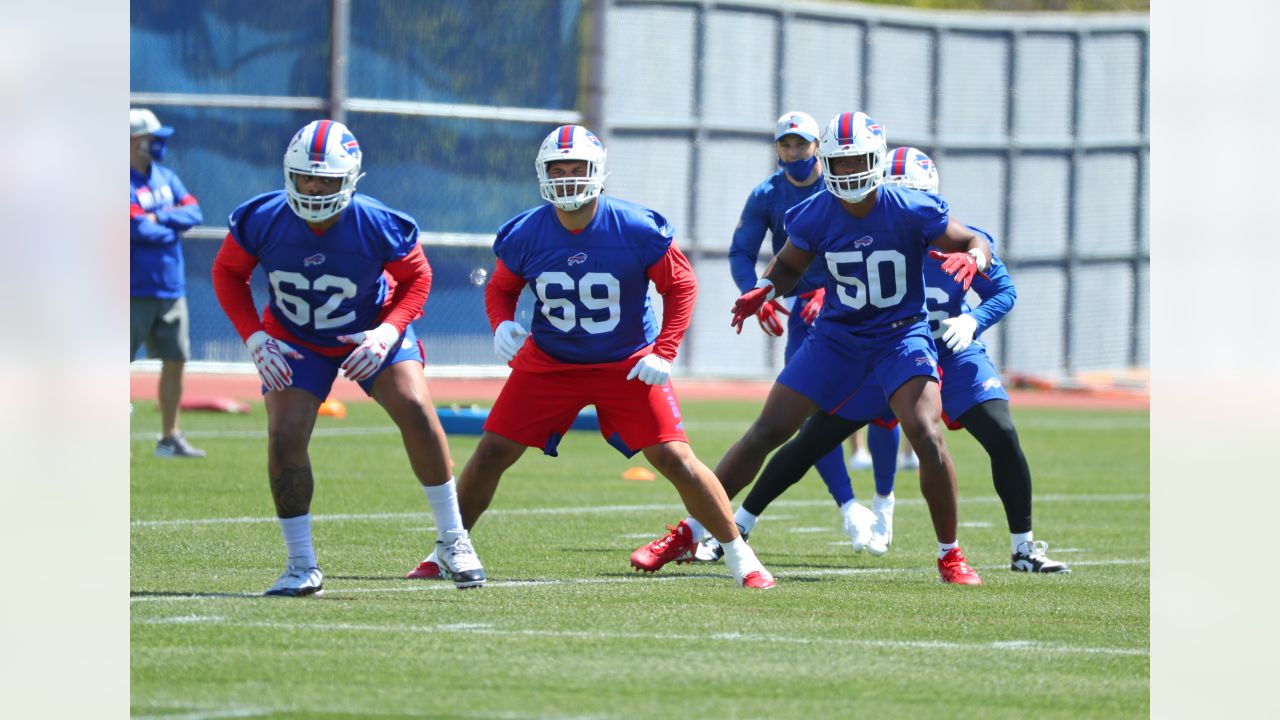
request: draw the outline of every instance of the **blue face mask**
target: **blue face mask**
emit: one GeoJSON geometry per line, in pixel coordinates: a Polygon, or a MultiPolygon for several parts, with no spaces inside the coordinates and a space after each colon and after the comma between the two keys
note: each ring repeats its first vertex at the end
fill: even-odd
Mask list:
{"type": "Polygon", "coordinates": [[[149,145],[149,151],[151,160],[157,162],[162,161],[167,150],[166,141],[162,138],[153,138],[149,145]]]}
{"type": "Polygon", "coordinates": [[[801,181],[808,179],[818,158],[816,154],[807,159],[787,162],[778,161],[778,165],[794,180],[801,181]]]}

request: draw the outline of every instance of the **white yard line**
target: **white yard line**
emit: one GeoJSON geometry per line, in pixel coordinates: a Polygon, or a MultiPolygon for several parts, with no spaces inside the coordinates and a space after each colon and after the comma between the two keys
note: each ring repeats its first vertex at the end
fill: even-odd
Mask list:
{"type": "MultiPolygon", "coordinates": [[[[639,512],[663,512],[678,513],[684,509],[675,503],[663,504],[586,506],[494,509],[487,512],[486,516],[568,515],[639,512]]],[[[210,518],[151,520],[136,519],[131,521],[132,528],[229,524],[277,523],[276,518],[269,516],[210,518]]],[[[312,520],[318,522],[398,520],[430,520],[430,512],[403,512],[399,513],[326,514],[313,515],[312,520]]],[[[1146,494],[1051,495],[1036,496],[1035,502],[1138,502],[1150,500],[1146,494]]],[[[830,499],[818,500],[778,500],[771,504],[770,508],[791,507],[823,507],[833,505],[830,499]]],[[[1000,503],[999,496],[962,496],[961,503],[1000,503]]],[[[924,505],[921,498],[905,498],[897,500],[899,506],[924,505]]]]}
{"type": "MultiPolygon", "coordinates": [[[[202,620],[204,624],[243,628],[252,628],[303,632],[307,631],[389,633],[406,636],[417,634],[468,634],[485,636],[592,640],[596,641],[639,640],[663,642],[698,642],[714,641],[790,645],[854,647],[917,650],[942,650],[1002,652],[1017,651],[1040,653],[1084,654],[1148,657],[1150,652],[1147,648],[1095,647],[1016,639],[981,643],[929,640],[897,640],[823,637],[801,637],[790,635],[728,632],[694,633],[662,633],[553,630],[537,628],[500,628],[482,624],[444,625],[421,624],[415,625],[396,624],[288,622],[233,620],[217,617],[209,617],[202,620]]],[[[167,618],[134,619],[135,624],[166,624],[172,621],[167,618]]],[[[183,617],[180,622],[192,622],[191,617],[183,617]]]]}
{"type": "MultiPolygon", "coordinates": [[[[624,577],[607,577],[490,581],[485,584],[484,589],[552,588],[585,585],[605,585],[642,582],[679,582],[710,579],[726,581],[731,580],[720,564],[707,564],[703,572],[683,572],[679,574],[647,575],[636,574],[624,577]]],[[[388,579],[399,584],[387,587],[329,587],[324,590],[325,597],[352,595],[417,592],[454,591],[453,583],[442,580],[415,581],[388,579]]],[[[914,575],[937,572],[931,565],[911,568],[834,568],[773,572],[783,582],[790,578],[872,575],[914,575]]],[[[130,597],[131,603],[176,603],[205,600],[242,599],[255,599],[263,597],[257,593],[208,593],[204,594],[140,595],[130,597]]],[[[1128,559],[1076,560],[1071,563],[1073,568],[1096,566],[1123,565],[1146,565],[1150,562],[1147,558],[1128,559]]],[[[1008,571],[1008,564],[975,565],[979,570],[1008,571]]],[[[201,619],[206,616],[189,615],[170,618],[167,622],[178,623],[201,619]]],[[[283,602],[279,598],[270,602],[283,602]]]]}

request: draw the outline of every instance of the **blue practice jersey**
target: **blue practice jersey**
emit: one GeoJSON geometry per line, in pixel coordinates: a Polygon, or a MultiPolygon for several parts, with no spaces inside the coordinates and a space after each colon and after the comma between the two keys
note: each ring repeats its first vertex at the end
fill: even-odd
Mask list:
{"type": "MultiPolygon", "coordinates": [[[[787,180],[784,171],[780,169],[771,175],[753,189],[747,200],[734,233],[729,252],[730,269],[734,280],[740,291],[744,293],[752,289],[758,280],[756,266],[766,231],[771,233],[772,250],[775,255],[787,241],[788,234],[784,226],[784,217],[787,210],[806,199],[824,190],[825,186],[821,179],[805,187],[797,187],[787,180]]],[[[823,263],[816,262],[811,265],[789,295],[797,295],[825,285],[826,273],[823,263]]]]}
{"type": "Polygon", "coordinates": [[[130,264],[131,268],[131,296],[173,299],[184,295],[184,261],[179,240],[181,233],[203,221],[202,212],[194,197],[187,190],[175,172],[153,161],[149,175],[144,176],[131,168],[130,218],[131,224],[130,264]],[[154,222],[147,218],[148,213],[155,216],[154,222]]]}
{"type": "Polygon", "coordinates": [[[318,236],[288,206],[284,189],[254,197],[231,213],[229,220],[230,233],[237,243],[260,263],[269,280],[269,306],[272,314],[294,337],[319,347],[343,347],[336,337],[372,328],[387,296],[388,286],[382,266],[403,258],[418,245],[418,228],[412,217],[389,208],[373,198],[356,193],[336,224],[318,236]]]}
{"type": "Polygon", "coordinates": [[[926,313],[923,268],[928,244],[943,234],[949,221],[949,205],[936,195],[901,187],[883,185],[878,189],[874,209],[863,219],[849,214],[834,195],[825,192],[817,194],[786,212],[786,225],[792,245],[815,255],[815,264],[823,263],[828,274],[825,303],[813,332],[847,344],[850,334],[874,334],[887,330],[892,323],[926,313]]]}
{"type": "Polygon", "coordinates": [[[531,331],[539,348],[561,362],[587,364],[621,361],[653,342],[659,332],[648,294],[650,282],[646,271],[665,256],[672,243],[674,228],[657,212],[623,200],[601,195],[594,218],[579,234],[572,233],[561,225],[552,205],[547,204],[518,215],[499,228],[493,249],[506,268],[525,280],[535,293],[535,308],[531,331]]]}
{"type": "MultiPolygon", "coordinates": [[[[1016,299],[1016,290],[1007,269],[995,254],[996,242],[990,234],[978,227],[968,226],[971,231],[987,239],[992,249],[992,264],[986,271],[986,279],[980,274],[974,277],[970,288],[983,300],[976,308],[970,308],[966,300],[967,293],[954,278],[942,270],[940,260],[925,258],[925,281],[927,288],[928,317],[932,334],[936,340],[940,340],[946,328],[942,324],[942,320],[965,313],[970,313],[977,323],[974,339],[977,345],[977,338],[986,330],[1001,320],[1012,308],[1016,299]]],[[[940,360],[952,354],[944,343],[937,342],[940,360]]]]}

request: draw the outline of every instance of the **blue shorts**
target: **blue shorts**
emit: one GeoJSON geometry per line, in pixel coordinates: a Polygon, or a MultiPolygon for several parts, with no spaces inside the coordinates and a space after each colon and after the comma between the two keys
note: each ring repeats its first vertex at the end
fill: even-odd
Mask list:
{"type": "Polygon", "coordinates": [[[891,392],[913,377],[928,376],[937,379],[937,355],[927,322],[919,321],[903,329],[878,336],[867,336],[854,343],[839,344],[820,332],[811,333],[777,378],[777,382],[809,398],[825,412],[832,413],[849,401],[870,380],[891,392]]]}
{"type": "MultiPolygon", "coordinates": [[[[1009,397],[992,362],[981,344],[974,344],[961,353],[945,353],[940,361],[941,375],[940,389],[943,407],[943,419],[949,429],[958,430],[964,427],[957,421],[964,413],[981,403],[998,399],[1007,401],[1009,397]]],[[[845,419],[864,422],[873,422],[890,428],[897,423],[888,405],[887,395],[874,380],[868,380],[851,398],[833,413],[845,419]]]]}
{"type": "MultiPolygon", "coordinates": [[[[308,391],[323,401],[327,398],[334,382],[347,355],[332,357],[322,355],[300,345],[293,345],[292,347],[304,356],[302,360],[286,358],[293,374],[291,387],[308,391]]],[[[407,361],[415,361],[425,365],[425,352],[412,326],[408,326],[394,350],[389,353],[383,364],[373,376],[358,383],[367,395],[372,395],[372,386],[383,370],[394,364],[407,361]]],[[[263,395],[268,391],[264,385],[262,389],[263,395]]]]}
{"type": "Polygon", "coordinates": [[[948,353],[941,361],[942,373],[941,390],[944,418],[948,427],[954,430],[962,428],[957,419],[976,405],[992,400],[1010,400],[1000,378],[983,345],[975,343],[960,353],[948,353]]]}

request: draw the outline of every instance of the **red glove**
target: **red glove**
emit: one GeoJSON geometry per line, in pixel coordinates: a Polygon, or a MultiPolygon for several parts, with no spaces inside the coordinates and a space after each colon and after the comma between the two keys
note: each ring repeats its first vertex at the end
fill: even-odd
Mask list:
{"type": "Polygon", "coordinates": [[[759,313],[767,302],[771,299],[774,289],[771,284],[767,286],[756,287],[740,296],[735,303],[732,311],[733,315],[731,326],[737,328],[737,334],[741,333],[743,324],[746,318],[759,313]]]}
{"type": "Polygon", "coordinates": [[[785,333],[785,325],[777,316],[778,314],[789,315],[789,311],[776,298],[765,303],[756,314],[760,326],[765,333],[778,338],[785,333]]]}
{"type": "Polygon", "coordinates": [[[945,253],[935,249],[929,249],[929,257],[942,261],[942,270],[953,277],[956,282],[961,283],[964,290],[968,291],[975,275],[981,274],[985,278],[989,278],[986,274],[979,271],[976,258],[967,252],[945,253]]]}
{"type": "Polygon", "coordinates": [[[821,287],[800,295],[799,299],[808,299],[808,303],[803,308],[801,312],[801,316],[805,323],[811,325],[817,318],[824,305],[825,299],[825,288],[821,287]]]}

